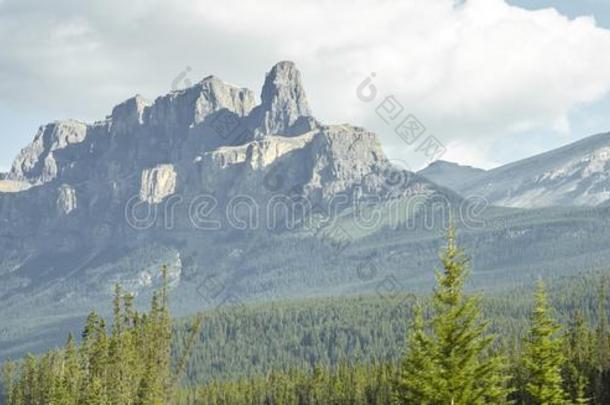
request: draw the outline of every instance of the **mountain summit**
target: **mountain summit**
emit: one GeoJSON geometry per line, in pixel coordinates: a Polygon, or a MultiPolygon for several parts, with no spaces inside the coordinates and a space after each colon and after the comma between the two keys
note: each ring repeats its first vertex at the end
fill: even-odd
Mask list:
{"type": "Polygon", "coordinates": [[[316,124],[312,116],[307,100],[300,73],[293,62],[284,62],[277,63],[266,76],[261,95],[262,104],[254,111],[253,117],[257,135],[262,136],[274,134],[279,135],[292,135],[302,133],[314,128],[316,124]]]}

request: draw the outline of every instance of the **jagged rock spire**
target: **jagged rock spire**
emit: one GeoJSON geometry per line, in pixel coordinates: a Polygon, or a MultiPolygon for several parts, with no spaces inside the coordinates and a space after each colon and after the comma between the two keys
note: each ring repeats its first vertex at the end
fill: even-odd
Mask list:
{"type": "Polygon", "coordinates": [[[302,82],[301,74],[293,62],[285,61],[276,64],[266,76],[261,95],[261,104],[253,112],[253,118],[255,125],[255,137],[261,137],[267,135],[291,135],[304,132],[315,125],[315,121],[312,117],[302,82]]]}

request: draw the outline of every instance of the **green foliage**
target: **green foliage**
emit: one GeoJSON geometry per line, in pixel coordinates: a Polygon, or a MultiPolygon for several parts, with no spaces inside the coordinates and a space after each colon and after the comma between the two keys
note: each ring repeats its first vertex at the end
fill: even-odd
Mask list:
{"type": "Polygon", "coordinates": [[[566,359],[562,375],[566,390],[572,402],[577,403],[588,403],[587,399],[593,397],[593,391],[589,385],[590,382],[594,380],[595,373],[594,360],[594,351],[595,337],[587,321],[580,311],[576,311],[574,318],[569,324],[567,333],[564,339],[564,346],[562,350],[566,355],[566,359]]]}
{"type": "Polygon", "coordinates": [[[594,396],[599,402],[606,403],[610,400],[610,361],[609,330],[607,312],[607,279],[604,277],[599,289],[598,304],[598,319],[596,331],[595,363],[595,374],[593,379],[594,383],[594,396]]]}
{"type": "Polygon", "coordinates": [[[450,229],[447,248],[440,257],[443,265],[443,271],[437,273],[437,285],[432,298],[433,313],[429,323],[430,333],[427,333],[421,315],[417,315],[409,339],[408,352],[403,360],[397,390],[397,403],[475,404],[500,403],[506,400],[508,392],[505,387],[503,373],[504,359],[491,353],[493,338],[486,333],[488,324],[480,320],[479,300],[473,296],[466,296],[463,291],[467,272],[466,267],[467,260],[457,246],[454,231],[450,229]]]}
{"type": "Polygon", "coordinates": [[[111,328],[94,312],[87,318],[79,346],[70,335],[63,349],[36,357],[29,355],[19,363],[7,362],[2,369],[6,405],[53,404],[320,404],[478,404],[514,402],[520,404],[605,404],[610,353],[605,280],[597,301],[590,294],[600,283],[599,273],[584,273],[574,278],[556,279],[549,286],[553,299],[550,303],[542,286],[536,294],[532,313],[531,292],[524,288],[486,298],[467,292],[467,262],[450,233],[448,247],[441,256],[442,270],[437,273],[437,286],[430,298],[422,298],[416,312],[399,296],[354,297],[258,305],[211,312],[192,321],[179,321],[172,327],[168,306],[167,269],[163,269],[163,286],[153,297],[148,313],[134,311],[134,297],[116,286],[111,328]],[[407,353],[398,361],[404,346],[407,353]]]}
{"type": "Polygon", "coordinates": [[[340,405],[389,404],[392,396],[391,387],[396,374],[396,368],[386,364],[350,365],[343,363],[335,368],[317,367],[311,372],[295,369],[284,372],[272,372],[267,375],[232,381],[213,382],[206,385],[183,390],[176,396],[174,403],[179,405],[194,404],[279,404],[294,405],[335,404],[340,405]]]}
{"type": "MultiPolygon", "coordinates": [[[[19,364],[9,362],[4,365],[3,382],[6,405],[65,405],[156,404],[163,405],[172,400],[175,387],[171,363],[171,347],[172,329],[168,306],[167,269],[163,268],[163,287],[153,297],[150,312],[142,314],[132,309],[133,296],[124,293],[118,285],[115,290],[113,326],[109,335],[104,320],[93,312],[88,316],[83,330],[81,343],[78,348],[70,334],[64,349],[48,353],[38,358],[29,355],[19,364]]],[[[192,334],[198,336],[200,323],[192,334]]]]}
{"type": "Polygon", "coordinates": [[[565,361],[562,350],[562,341],[557,336],[560,327],[550,316],[548,302],[543,282],[539,282],[538,290],[535,297],[536,301],[532,318],[532,326],[527,341],[523,361],[528,377],[528,381],[525,387],[533,404],[552,405],[566,403],[566,394],[563,388],[563,382],[561,374],[561,369],[565,361]]]}

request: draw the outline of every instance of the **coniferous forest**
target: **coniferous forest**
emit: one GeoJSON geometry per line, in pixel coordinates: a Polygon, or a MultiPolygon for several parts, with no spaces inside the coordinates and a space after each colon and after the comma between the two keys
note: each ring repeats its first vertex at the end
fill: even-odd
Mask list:
{"type": "MultiPolygon", "coordinates": [[[[552,297],[559,290],[540,281],[529,305],[514,296],[518,310],[465,291],[468,275],[468,260],[457,244],[454,231],[449,231],[446,246],[441,253],[436,286],[429,297],[422,297],[407,308],[392,309],[387,318],[365,319],[378,328],[352,331],[343,335],[325,336],[325,323],[342,324],[340,313],[333,304],[323,303],[317,308],[288,319],[317,325],[288,343],[273,341],[267,312],[222,316],[202,314],[192,320],[172,321],[169,311],[169,291],[166,269],[162,269],[164,284],[154,295],[147,313],[134,310],[133,296],[116,285],[113,319],[108,323],[95,313],[89,314],[80,339],[69,336],[63,349],[3,364],[2,383],[6,405],[27,404],[439,404],[610,404],[610,329],[608,324],[606,282],[604,278],[595,280],[599,292],[585,295],[586,306],[565,297],[552,297]],[[232,344],[238,325],[256,323],[261,334],[257,346],[232,344]],[[396,355],[386,350],[392,333],[404,334],[396,355]],[[524,323],[500,314],[523,311],[526,306],[528,311],[524,323]],[[229,346],[235,357],[223,356],[229,346]],[[205,327],[214,322],[215,333],[205,327]],[[247,363],[265,366],[247,368],[247,363]]],[[[293,325],[277,322],[275,327],[296,331],[293,325]]]]}

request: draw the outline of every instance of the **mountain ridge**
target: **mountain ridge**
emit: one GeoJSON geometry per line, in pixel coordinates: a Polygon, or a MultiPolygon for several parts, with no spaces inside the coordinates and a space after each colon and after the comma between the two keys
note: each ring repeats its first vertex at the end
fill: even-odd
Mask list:
{"type": "Polygon", "coordinates": [[[460,186],[466,182],[485,173],[486,171],[482,169],[466,165],[461,165],[456,163],[440,160],[431,163],[423,169],[417,172],[420,175],[435,183],[453,190],[459,189],[460,186]]]}
{"type": "Polygon", "coordinates": [[[606,203],[610,198],[610,133],[600,133],[564,146],[489,170],[483,175],[460,184],[456,190],[463,195],[480,195],[486,197],[490,203],[504,206],[530,208],[552,206],[594,206],[606,203]]]}

